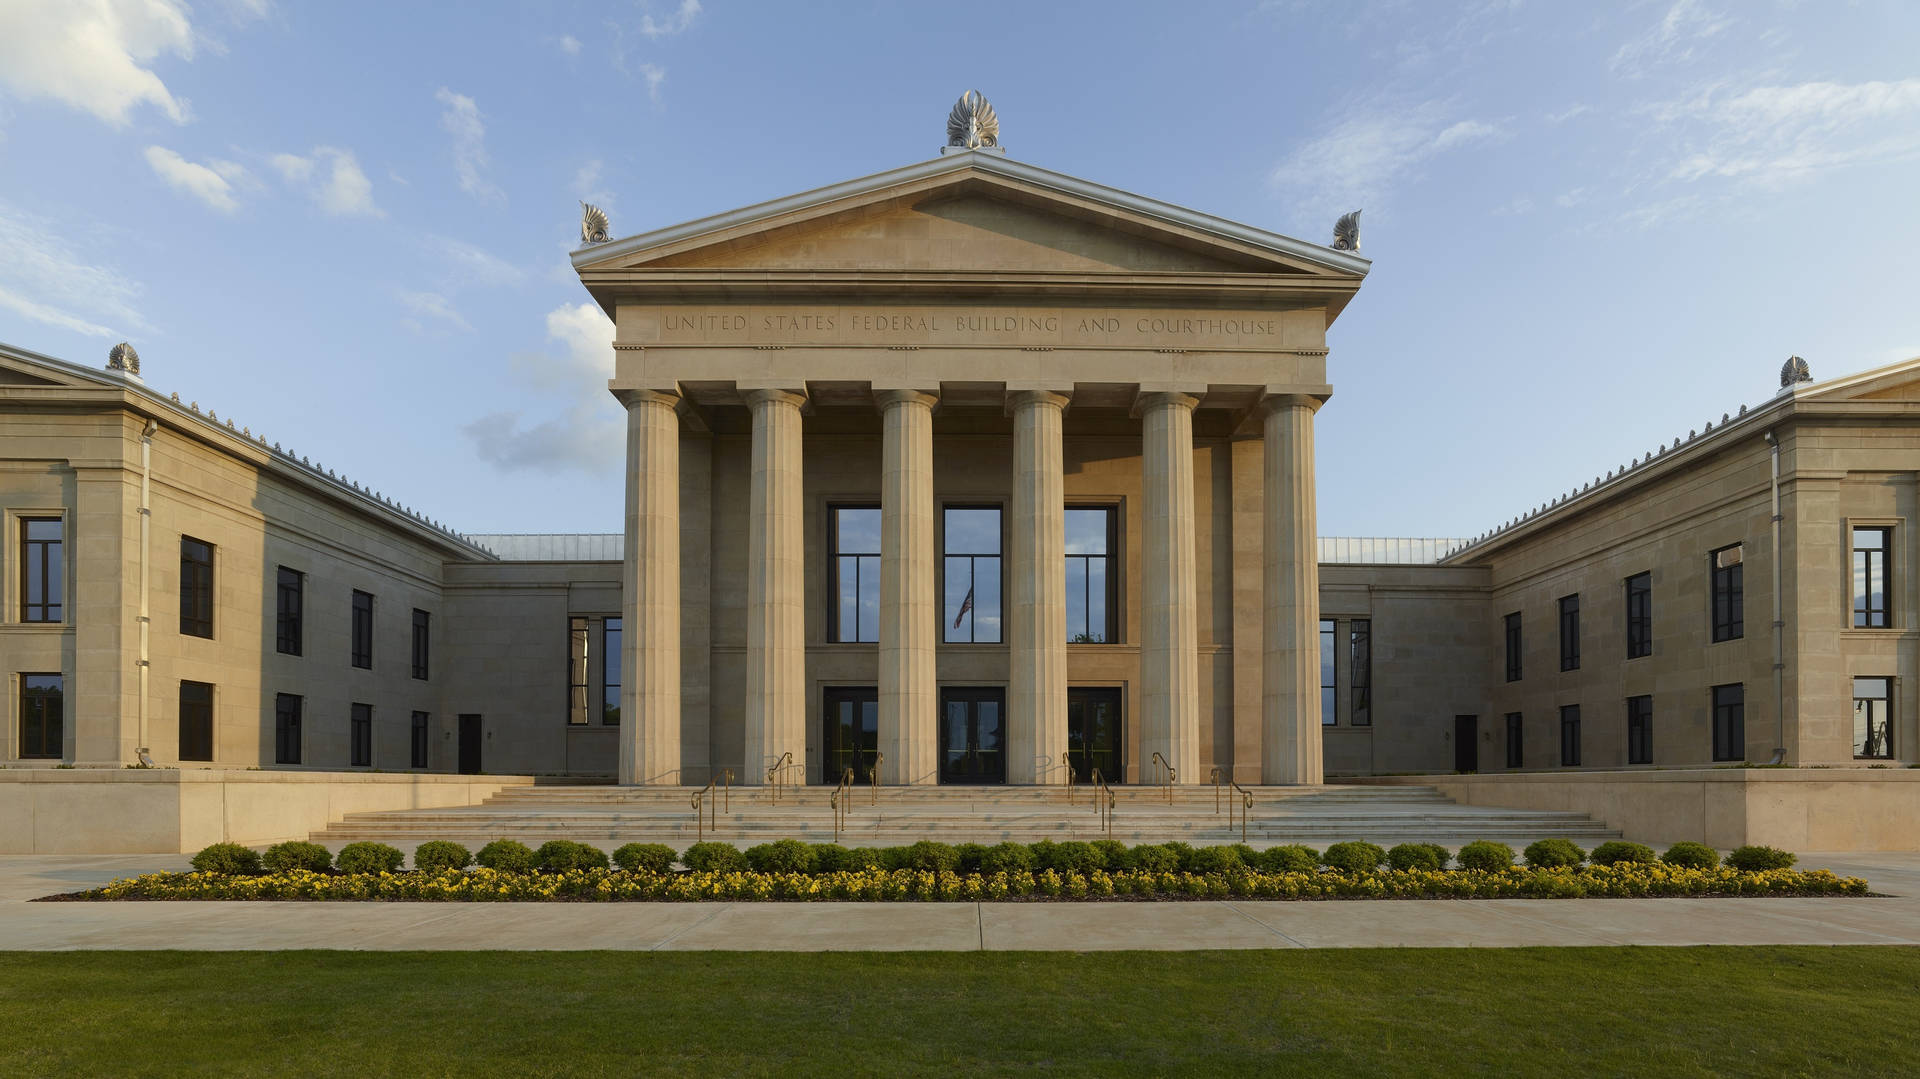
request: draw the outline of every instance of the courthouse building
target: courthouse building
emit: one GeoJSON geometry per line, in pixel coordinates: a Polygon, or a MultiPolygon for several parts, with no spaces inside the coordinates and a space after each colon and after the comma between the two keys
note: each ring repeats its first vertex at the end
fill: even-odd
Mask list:
{"type": "Polygon", "coordinates": [[[1914,566],[1920,361],[1814,384],[1791,362],[1776,396],[1751,409],[1700,401],[1712,422],[1652,451],[1621,446],[1622,466],[1479,538],[1446,543],[1316,540],[1314,426],[1320,408],[1367,408],[1336,396],[1327,338],[1370,268],[1356,251],[1278,235],[963,146],[918,164],[639,235],[587,243],[572,258],[584,287],[616,323],[608,407],[627,411],[625,533],[591,537],[455,533],[219,414],[215,386],[159,392],[183,378],[118,349],[106,369],[0,347],[0,655],[9,683],[0,746],[4,768],[203,768],[613,776],[623,783],[834,782],[847,770],[891,784],[1051,784],[1098,770],[1112,782],[1320,783],[1325,775],[1679,768],[1738,762],[1833,766],[1915,763],[1920,585],[1914,566]]]}

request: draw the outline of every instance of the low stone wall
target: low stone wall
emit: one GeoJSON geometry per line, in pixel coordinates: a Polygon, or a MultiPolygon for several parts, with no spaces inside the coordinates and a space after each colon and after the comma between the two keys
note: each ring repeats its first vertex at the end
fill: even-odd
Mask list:
{"type": "Polygon", "coordinates": [[[1920,851],[1920,769],[1770,769],[1652,770],[1369,777],[1338,780],[1343,783],[1430,786],[1462,804],[1541,810],[1569,810],[1585,813],[1623,832],[1630,839],[1655,845],[1693,839],[1724,850],[1747,844],[1763,844],[1796,851],[1920,851]]]}
{"type": "Polygon", "coordinates": [[[352,812],[475,805],[505,787],[532,785],[531,777],[424,774],[348,773],[312,771],[0,769],[0,853],[38,854],[185,853],[222,840],[256,845],[303,838],[352,812]]]}

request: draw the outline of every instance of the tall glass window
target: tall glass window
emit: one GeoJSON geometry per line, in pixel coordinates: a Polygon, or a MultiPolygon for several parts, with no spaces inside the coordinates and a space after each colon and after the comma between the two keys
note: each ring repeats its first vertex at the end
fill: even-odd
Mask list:
{"type": "Polygon", "coordinates": [[[1652,696],[1640,695],[1627,698],[1627,726],[1628,740],[1627,755],[1629,764],[1652,764],[1651,726],[1652,718],[1652,696]]]}
{"type": "Polygon", "coordinates": [[[213,638],[213,597],[214,593],[213,566],[214,546],[198,539],[183,536],[181,542],[179,593],[180,597],[180,634],[207,638],[213,638]]]}
{"type": "Polygon", "coordinates": [[[354,702],[351,706],[350,727],[350,766],[370,767],[372,763],[372,705],[354,702]]]}
{"type": "Polygon", "coordinates": [[[373,607],[374,597],[368,593],[356,590],[352,592],[351,617],[351,663],[356,668],[371,669],[373,644],[373,607]]]}
{"type": "Polygon", "coordinates": [[[428,767],[429,751],[429,713],[422,711],[415,711],[411,714],[410,737],[410,767],[417,769],[424,769],[428,767]]]}
{"type": "Polygon", "coordinates": [[[1522,656],[1521,615],[1519,611],[1505,615],[1504,622],[1505,661],[1505,679],[1509,682],[1519,681],[1522,676],[1522,656]]]}
{"type": "Polygon", "coordinates": [[[622,653],[623,619],[618,617],[604,619],[602,634],[603,687],[601,716],[603,725],[617,726],[621,719],[622,653]]]}
{"type": "Polygon", "coordinates": [[[48,518],[25,518],[21,520],[21,574],[22,622],[59,622],[63,620],[64,566],[63,536],[64,522],[60,517],[48,518]]]}
{"type": "Polygon", "coordinates": [[[213,761],[213,719],[214,687],[208,683],[182,680],[179,687],[177,760],[186,761],[213,761]]]}
{"type": "Polygon", "coordinates": [[[1854,754],[1857,758],[1890,759],[1893,754],[1891,742],[1890,713],[1892,679],[1887,677],[1855,677],[1853,681],[1853,730],[1854,754]]]}
{"type": "Polygon", "coordinates": [[[1890,573],[1893,529],[1886,527],[1857,527],[1852,530],[1853,622],[1854,627],[1878,628],[1890,626],[1890,573]]]}
{"type": "Polygon", "coordinates": [[[430,613],[420,609],[413,609],[412,614],[411,667],[411,675],[414,679],[425,680],[429,678],[430,664],[430,613]]]}
{"type": "Polygon", "coordinates": [[[1001,643],[1002,637],[1001,553],[1002,549],[1001,509],[997,507],[947,507],[943,515],[944,613],[944,640],[949,643],[1001,643]]]}
{"type": "Polygon", "coordinates": [[[275,761],[279,764],[300,764],[302,757],[302,739],[301,726],[303,707],[303,700],[300,696],[282,693],[276,695],[275,708],[275,761]]]}
{"type": "Polygon", "coordinates": [[[1065,512],[1067,634],[1069,643],[1107,643],[1117,640],[1114,594],[1115,577],[1111,561],[1114,551],[1116,513],[1113,507],[1068,507],[1065,512]]]}
{"type": "Polygon", "coordinates": [[[1625,579],[1626,643],[1626,655],[1628,659],[1649,656],[1652,651],[1651,572],[1643,572],[1625,579]]]}
{"type": "Polygon", "coordinates": [[[846,643],[877,643],[880,594],[881,530],[882,510],[868,506],[833,507],[830,514],[834,582],[831,641],[846,643]]]}
{"type": "Polygon", "coordinates": [[[1320,669],[1321,691],[1321,718],[1323,726],[1337,724],[1337,620],[1326,619],[1320,621],[1320,669]]]}
{"type": "Polygon", "coordinates": [[[1711,575],[1712,642],[1720,642],[1742,638],[1744,633],[1743,618],[1743,545],[1735,544],[1712,552],[1710,557],[1711,575]]]}
{"type": "Polygon", "coordinates": [[[28,674],[20,675],[20,728],[19,757],[33,759],[57,759],[63,756],[64,676],[57,673],[28,674]]]}
{"type": "Polygon", "coordinates": [[[277,568],[276,648],[279,653],[298,656],[303,653],[303,620],[304,574],[283,566],[277,568]]]}
{"type": "Polygon", "coordinates": [[[1561,748],[1561,766],[1574,767],[1581,765],[1581,726],[1580,707],[1576,705],[1565,705],[1560,708],[1561,748]]]}
{"type": "Polygon", "coordinates": [[[1349,624],[1351,702],[1350,707],[1350,723],[1355,726],[1368,726],[1371,722],[1371,659],[1370,620],[1354,619],[1349,624]]]}
{"type": "Polygon", "coordinates": [[[1510,769],[1522,768],[1524,759],[1524,733],[1522,712],[1511,712],[1505,714],[1506,740],[1506,767],[1510,769]]]}
{"type": "Polygon", "coordinates": [[[1562,597],[1559,601],[1560,667],[1562,671],[1577,670],[1580,666],[1580,622],[1579,613],[1580,603],[1578,594],[1562,597]]]}
{"type": "Polygon", "coordinates": [[[1746,756],[1744,725],[1744,684],[1729,684],[1712,687],[1712,752],[1714,761],[1743,761],[1746,756]]]}
{"type": "Polygon", "coordinates": [[[585,617],[569,617],[568,656],[569,677],[568,712],[568,724],[577,726],[589,724],[589,620],[585,617]]]}

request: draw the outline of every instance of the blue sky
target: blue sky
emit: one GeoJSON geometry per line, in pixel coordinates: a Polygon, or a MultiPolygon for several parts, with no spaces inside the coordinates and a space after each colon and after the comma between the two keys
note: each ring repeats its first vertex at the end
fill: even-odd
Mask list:
{"type": "Polygon", "coordinates": [[[1327,535],[1473,535],[1775,389],[1780,362],[1799,353],[1822,379],[1920,354],[1920,4],[1664,0],[1603,6],[1565,3],[751,4],[727,0],[426,5],[268,0],[0,0],[0,340],[92,366],[122,337],[138,345],[150,385],[202,405],[466,531],[614,531],[620,522],[620,411],[604,390],[610,332],[567,267],[582,197],[604,205],[622,236],[934,156],[952,99],[975,86],[995,103],[1011,156],[1048,168],[1323,243],[1338,212],[1361,206],[1371,278],[1331,332],[1333,397],[1318,423],[1320,532],[1327,535]]]}

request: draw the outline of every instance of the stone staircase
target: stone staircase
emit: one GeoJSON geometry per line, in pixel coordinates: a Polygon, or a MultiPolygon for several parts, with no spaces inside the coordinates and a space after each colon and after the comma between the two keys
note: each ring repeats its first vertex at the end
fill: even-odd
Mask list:
{"type": "MultiPolygon", "coordinates": [[[[475,846],[504,837],[534,845],[557,837],[611,848],[629,842],[655,842],[682,849],[702,837],[747,846],[782,838],[828,843],[835,840],[831,788],[747,788],[709,795],[721,799],[704,828],[697,826],[691,803],[695,788],[592,786],[509,787],[476,806],[347,814],[312,838],[334,846],[369,839],[406,849],[438,838],[475,846]]],[[[1244,830],[1246,842],[1259,848],[1295,842],[1320,847],[1343,840],[1367,840],[1387,847],[1401,842],[1431,842],[1454,848],[1480,838],[1521,846],[1543,837],[1562,836],[1588,847],[1621,834],[1583,814],[1458,805],[1432,788],[1409,786],[1252,787],[1254,805],[1244,830]]],[[[855,789],[838,842],[848,846],[892,846],[927,839],[956,843],[1108,838],[1088,788],[923,786],[855,789]]],[[[1239,821],[1229,828],[1226,801],[1210,785],[1172,788],[1153,786],[1115,786],[1110,838],[1131,844],[1180,840],[1196,845],[1241,842],[1239,821]]]]}

